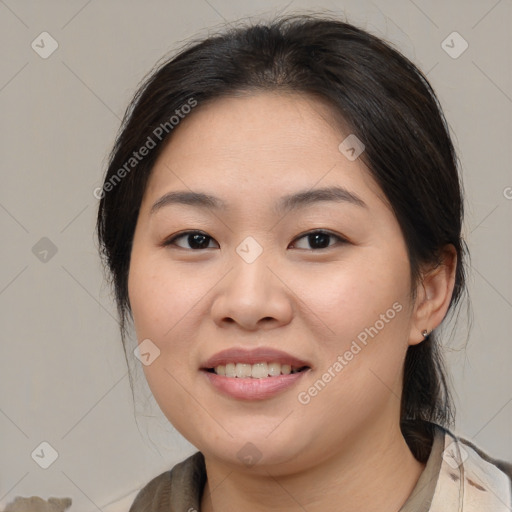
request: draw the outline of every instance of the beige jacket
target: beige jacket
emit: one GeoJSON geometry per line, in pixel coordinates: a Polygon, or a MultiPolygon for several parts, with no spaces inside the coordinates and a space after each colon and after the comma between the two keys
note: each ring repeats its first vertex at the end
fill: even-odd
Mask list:
{"type": "MultiPolygon", "coordinates": [[[[512,464],[491,458],[471,443],[455,436],[447,430],[436,425],[434,439],[430,455],[425,468],[410,496],[399,512],[512,512],[512,464]]],[[[129,512],[200,512],[201,497],[206,480],[204,458],[200,451],[150,481],[137,495],[129,512]]]]}

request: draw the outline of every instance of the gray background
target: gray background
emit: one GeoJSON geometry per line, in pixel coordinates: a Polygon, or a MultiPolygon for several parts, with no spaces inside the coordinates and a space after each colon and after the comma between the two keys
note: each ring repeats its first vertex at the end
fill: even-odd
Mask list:
{"type": "Polygon", "coordinates": [[[475,319],[468,338],[468,317],[462,312],[456,332],[446,331],[446,346],[458,410],[456,431],[496,457],[512,460],[512,313],[512,233],[510,226],[512,207],[512,81],[511,48],[512,4],[510,0],[407,1],[250,1],[207,0],[130,2],[89,0],[45,1],[0,0],[0,107],[2,112],[0,218],[2,232],[0,282],[2,353],[0,360],[0,509],[17,495],[70,496],[73,500],[72,510],[126,511],[139,487],[195,450],[172,429],[155,405],[139,370],[134,416],[126,365],[120,344],[114,304],[102,274],[93,233],[97,203],[92,191],[99,186],[122,113],[140,80],[160,57],[176,49],[185,38],[218,29],[220,24],[244,17],[267,17],[277,12],[325,9],[347,16],[348,20],[392,42],[425,71],[438,94],[451,127],[462,166],[467,198],[465,237],[473,254],[469,282],[475,319]],[[38,37],[45,30],[58,42],[58,49],[44,60],[31,46],[33,40],[48,52],[51,40],[38,37]],[[452,56],[463,48],[461,39],[446,38],[456,30],[470,46],[457,59],[452,56]],[[59,455],[46,470],[39,465],[50,462],[51,450],[39,444],[46,440],[59,455]]]}

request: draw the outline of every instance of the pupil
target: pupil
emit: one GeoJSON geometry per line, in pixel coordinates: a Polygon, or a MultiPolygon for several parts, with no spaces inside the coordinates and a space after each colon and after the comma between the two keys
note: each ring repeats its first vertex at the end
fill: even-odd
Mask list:
{"type": "Polygon", "coordinates": [[[330,235],[325,233],[317,233],[313,234],[309,234],[309,241],[311,245],[312,246],[318,248],[325,248],[329,246],[329,239],[330,235]],[[320,245],[322,247],[317,247],[320,245]],[[321,243],[324,242],[326,243],[321,243]]]}
{"type": "Polygon", "coordinates": [[[207,238],[209,238],[204,235],[200,234],[193,234],[189,235],[189,241],[190,247],[195,248],[200,248],[204,247],[207,248],[208,244],[208,243],[204,244],[205,240],[207,243],[207,238]]]}

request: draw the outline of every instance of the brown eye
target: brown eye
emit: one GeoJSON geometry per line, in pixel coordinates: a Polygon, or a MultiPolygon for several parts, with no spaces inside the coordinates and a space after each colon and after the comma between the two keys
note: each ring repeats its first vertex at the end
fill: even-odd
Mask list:
{"type": "MultiPolygon", "coordinates": [[[[341,243],[346,243],[347,241],[343,238],[338,235],[329,232],[323,231],[312,231],[301,236],[296,239],[297,240],[305,239],[310,246],[311,247],[303,247],[303,249],[312,250],[319,250],[328,248],[336,244],[329,243],[332,238],[341,243]]],[[[296,243],[293,245],[297,245],[296,243]]]]}
{"type": "Polygon", "coordinates": [[[180,234],[169,239],[164,242],[163,246],[170,246],[174,245],[184,249],[190,249],[197,250],[211,248],[208,243],[214,239],[203,232],[197,231],[189,231],[180,234]],[[187,246],[183,246],[176,243],[176,241],[181,239],[185,239],[187,246]]]}

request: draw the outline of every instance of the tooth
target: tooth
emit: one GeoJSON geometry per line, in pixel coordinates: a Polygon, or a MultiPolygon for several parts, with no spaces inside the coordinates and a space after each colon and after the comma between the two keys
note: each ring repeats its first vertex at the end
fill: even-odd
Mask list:
{"type": "Polygon", "coordinates": [[[235,377],[236,375],[236,368],[234,363],[227,363],[225,366],[225,373],[226,377],[235,377]]]}
{"type": "Polygon", "coordinates": [[[269,363],[268,366],[268,375],[273,376],[279,376],[281,373],[281,364],[279,363],[269,363]]]}
{"type": "Polygon", "coordinates": [[[228,363],[225,365],[219,365],[214,368],[214,372],[218,375],[229,377],[246,378],[266,378],[267,376],[271,376],[287,375],[291,373],[299,373],[300,368],[292,366],[288,364],[281,364],[277,362],[261,362],[250,365],[252,364],[246,363],[228,363]]]}
{"type": "Polygon", "coordinates": [[[286,375],[291,373],[291,366],[286,364],[282,364],[284,365],[281,365],[281,374],[286,375]]]}
{"type": "Polygon", "coordinates": [[[252,365],[252,377],[255,378],[266,378],[268,375],[268,366],[266,362],[262,362],[264,363],[257,363],[252,365]]]}
{"type": "Polygon", "coordinates": [[[251,365],[249,364],[241,363],[237,363],[236,366],[236,377],[241,378],[251,377],[252,369],[251,365]]]}

